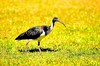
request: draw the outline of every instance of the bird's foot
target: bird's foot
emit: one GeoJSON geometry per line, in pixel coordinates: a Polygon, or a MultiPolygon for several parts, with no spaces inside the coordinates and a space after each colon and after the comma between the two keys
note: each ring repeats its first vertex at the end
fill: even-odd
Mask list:
{"type": "Polygon", "coordinates": [[[28,52],[27,48],[26,50],[25,48],[25,52],[28,52]]]}
{"type": "Polygon", "coordinates": [[[39,52],[41,52],[41,48],[39,46],[39,52]]]}

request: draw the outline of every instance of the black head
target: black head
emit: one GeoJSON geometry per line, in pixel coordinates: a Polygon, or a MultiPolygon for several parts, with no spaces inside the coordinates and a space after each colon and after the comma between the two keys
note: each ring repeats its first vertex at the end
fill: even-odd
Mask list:
{"type": "Polygon", "coordinates": [[[58,18],[56,17],[54,17],[52,21],[53,22],[59,22],[58,18]]]}
{"type": "Polygon", "coordinates": [[[64,23],[60,21],[57,17],[54,17],[52,21],[53,23],[58,22],[62,24],[66,27],[64,23]]]}

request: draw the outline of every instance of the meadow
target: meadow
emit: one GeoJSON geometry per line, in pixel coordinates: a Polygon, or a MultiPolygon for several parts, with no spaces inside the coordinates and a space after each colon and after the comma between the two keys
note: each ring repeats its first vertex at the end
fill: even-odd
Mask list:
{"type": "Polygon", "coordinates": [[[100,0],[0,0],[0,66],[100,66],[100,0]],[[62,25],[58,23],[56,23],[54,28],[52,32],[46,37],[41,41],[41,45],[40,45],[42,48],[43,49],[41,53],[38,50],[38,48],[37,41],[31,41],[28,46],[29,52],[23,52],[24,48],[25,50],[25,42],[28,40],[19,41],[15,41],[15,38],[20,34],[30,28],[34,26],[41,25],[50,25],[53,18],[54,17],[58,17],[61,21],[65,23],[66,27],[66,28],[62,25]]]}

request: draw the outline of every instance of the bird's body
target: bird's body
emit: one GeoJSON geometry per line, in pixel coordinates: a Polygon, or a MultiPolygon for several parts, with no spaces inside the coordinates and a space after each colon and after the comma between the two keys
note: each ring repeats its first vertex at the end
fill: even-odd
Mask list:
{"type": "Polygon", "coordinates": [[[19,35],[15,40],[20,40],[27,39],[31,40],[30,39],[41,41],[42,39],[43,38],[50,33],[51,29],[50,31],[50,26],[46,26],[45,25],[41,26],[36,26],[31,28],[25,32],[19,35]]]}
{"type": "Polygon", "coordinates": [[[40,41],[51,32],[54,26],[55,22],[59,22],[63,24],[65,26],[63,23],[58,20],[58,18],[54,17],[50,26],[43,25],[41,26],[36,26],[31,28],[25,32],[24,32],[18,36],[15,40],[21,40],[28,39],[29,40],[26,44],[26,52],[27,50],[27,46],[30,40],[38,40],[38,44],[39,50],[41,53],[40,45],[40,41]]]}

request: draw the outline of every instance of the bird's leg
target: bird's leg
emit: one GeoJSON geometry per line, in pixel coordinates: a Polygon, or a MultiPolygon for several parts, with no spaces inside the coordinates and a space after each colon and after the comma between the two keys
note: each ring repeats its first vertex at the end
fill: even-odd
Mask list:
{"type": "Polygon", "coordinates": [[[29,51],[28,50],[28,44],[30,41],[29,39],[26,43],[26,47],[25,52],[29,51]]]}
{"type": "Polygon", "coordinates": [[[41,52],[40,43],[40,41],[38,41],[38,44],[39,52],[41,52]]]}

